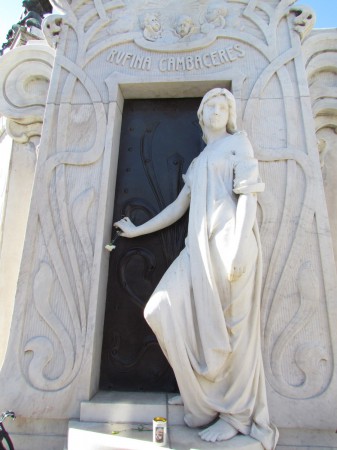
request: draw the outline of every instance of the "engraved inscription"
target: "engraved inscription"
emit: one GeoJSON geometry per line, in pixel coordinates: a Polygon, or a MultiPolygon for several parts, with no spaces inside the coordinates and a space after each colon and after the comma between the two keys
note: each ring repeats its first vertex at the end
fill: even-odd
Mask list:
{"type": "MultiPolygon", "coordinates": [[[[207,69],[235,62],[239,59],[245,57],[245,51],[240,44],[235,44],[219,50],[201,53],[193,56],[164,56],[159,59],[158,64],[158,68],[160,72],[173,72],[199,70],[207,69]]],[[[148,56],[129,52],[121,50],[113,49],[108,56],[107,61],[116,65],[136,70],[149,71],[155,68],[155,63],[153,60],[152,56],[148,56]]]]}
{"type": "Polygon", "coordinates": [[[208,68],[216,67],[225,64],[233,62],[245,56],[245,52],[239,44],[237,44],[226,48],[212,52],[194,56],[178,57],[164,57],[160,59],[159,65],[159,69],[161,72],[184,71],[198,70],[208,68]]]}

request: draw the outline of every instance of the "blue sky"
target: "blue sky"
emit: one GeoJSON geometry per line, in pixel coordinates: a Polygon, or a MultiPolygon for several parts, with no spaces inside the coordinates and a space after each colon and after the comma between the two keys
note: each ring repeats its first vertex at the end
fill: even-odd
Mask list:
{"type": "MultiPolygon", "coordinates": [[[[305,4],[312,7],[316,12],[317,16],[316,28],[328,28],[330,27],[337,28],[337,0],[299,0],[297,4],[305,4]]],[[[17,22],[22,12],[22,2],[19,0],[0,0],[0,43],[4,42],[8,30],[12,24],[17,22]]]]}
{"type": "Polygon", "coordinates": [[[307,5],[312,7],[316,13],[317,16],[315,28],[337,28],[337,0],[302,0],[297,2],[300,4],[307,5]]]}

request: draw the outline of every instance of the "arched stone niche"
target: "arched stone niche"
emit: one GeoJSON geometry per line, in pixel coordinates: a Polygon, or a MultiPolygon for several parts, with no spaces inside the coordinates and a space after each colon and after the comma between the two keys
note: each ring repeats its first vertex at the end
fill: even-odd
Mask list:
{"type": "MultiPolygon", "coordinates": [[[[298,27],[299,14],[288,9],[293,2],[288,0],[228,0],[225,9],[211,20],[214,2],[190,0],[183,2],[173,1],[170,9],[159,1],[77,1],[55,0],[54,4],[64,11],[62,22],[57,18],[56,54],[44,115],[44,123],[10,338],[0,378],[9,387],[0,401],[1,405],[10,404],[24,417],[66,418],[78,416],[81,401],[90,399],[98,388],[100,357],[109,256],[103,247],[110,237],[123,102],[125,98],[154,98],[200,96],[213,86],[230,87],[238,102],[239,126],[246,130],[255,148],[266,190],[259,198],[259,217],[264,259],[262,318],[263,353],[272,416],[278,427],[329,428],[334,427],[333,410],[336,399],[336,382],[334,373],[336,308],[334,304],[336,278],[308,88],[298,27]],[[186,15],[190,16],[188,34],[183,34],[177,24],[186,15]],[[150,17],[157,25],[150,30],[150,17]]],[[[313,18],[308,17],[304,27],[311,27],[313,18]]]]}

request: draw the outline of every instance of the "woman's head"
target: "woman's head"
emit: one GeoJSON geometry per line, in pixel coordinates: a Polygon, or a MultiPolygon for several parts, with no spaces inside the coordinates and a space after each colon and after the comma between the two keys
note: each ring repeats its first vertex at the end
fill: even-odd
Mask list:
{"type": "Polygon", "coordinates": [[[202,100],[199,108],[197,113],[200,125],[203,131],[203,139],[207,144],[207,128],[203,118],[204,109],[205,105],[211,100],[215,98],[220,97],[224,98],[227,104],[228,108],[228,116],[225,127],[227,132],[230,134],[234,134],[237,130],[236,119],[236,106],[235,99],[231,92],[226,89],[222,88],[214,88],[205,94],[202,100]]]}

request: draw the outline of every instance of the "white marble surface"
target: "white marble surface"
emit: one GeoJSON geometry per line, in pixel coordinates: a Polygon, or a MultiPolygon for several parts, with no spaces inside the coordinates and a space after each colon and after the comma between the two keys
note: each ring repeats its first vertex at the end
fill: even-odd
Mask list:
{"type": "Polygon", "coordinates": [[[327,204],[330,224],[333,240],[333,246],[335,258],[337,262],[337,221],[336,204],[337,186],[335,174],[337,167],[336,143],[337,117],[337,100],[336,89],[337,85],[334,75],[337,65],[337,59],[334,50],[337,44],[337,29],[327,29],[325,30],[315,30],[303,41],[303,54],[305,62],[309,85],[312,108],[314,116],[317,141],[325,193],[327,204]]]}
{"type": "MultiPolygon", "coordinates": [[[[110,424],[84,423],[72,421],[69,425],[68,438],[68,450],[78,450],[78,448],[85,450],[104,450],[109,449],[122,450],[147,450],[161,448],[156,444],[152,443],[152,426],[148,424],[110,424]]],[[[249,437],[243,436],[238,436],[234,438],[229,442],[207,443],[200,440],[196,430],[192,430],[182,426],[174,426],[168,428],[168,442],[163,448],[170,448],[176,450],[205,450],[209,449],[248,450],[262,450],[263,448],[260,443],[249,437]]]]}
{"type": "MultiPolygon", "coordinates": [[[[184,445],[194,442],[191,448],[199,449],[198,445],[206,445],[198,440],[196,431],[183,426],[183,410],[181,406],[174,406],[167,404],[167,400],[175,394],[151,393],[121,392],[117,393],[101,391],[89,402],[82,402],[81,409],[80,422],[71,422],[68,428],[76,430],[72,436],[73,442],[77,442],[87,436],[86,431],[95,433],[90,438],[103,434],[111,434],[111,430],[128,430],[120,434],[123,438],[139,440],[144,445],[142,441],[148,437],[137,430],[138,424],[145,424],[146,429],[151,428],[152,418],[156,416],[161,415],[168,418],[172,439],[178,449],[185,449],[184,445]]],[[[276,450],[291,449],[295,450],[304,448],[313,450],[324,449],[337,449],[337,436],[334,430],[328,431],[315,428],[311,429],[292,428],[280,429],[280,437],[276,450]]],[[[106,436],[101,436],[102,441],[110,439],[106,436]]],[[[201,448],[213,448],[211,443],[208,447],[201,448]]]]}
{"type": "Polygon", "coordinates": [[[2,142],[1,151],[5,150],[5,145],[9,146],[10,156],[10,168],[7,181],[5,188],[4,209],[3,223],[1,223],[0,248],[0,292],[1,304],[0,327],[1,331],[0,336],[0,367],[4,360],[8,342],[11,326],[14,307],[14,303],[24,243],[33,183],[36,164],[36,147],[39,139],[31,139],[30,143],[22,144],[14,142],[7,136],[6,142],[2,142]]]}
{"type": "Polygon", "coordinates": [[[184,425],[183,416],[184,414],[182,406],[176,405],[169,405],[166,401],[174,395],[172,394],[159,393],[123,392],[116,392],[100,391],[89,401],[81,403],[80,420],[86,422],[112,422],[117,423],[121,422],[128,423],[151,423],[152,419],[157,416],[169,418],[170,425],[184,425]]]}
{"type": "Polygon", "coordinates": [[[187,14],[199,24],[199,17],[206,19],[207,7],[214,2],[176,1],[170,11],[158,0],[152,8],[148,1],[74,3],[56,0],[65,12],[56,52],[32,45],[16,49],[0,60],[0,76],[3,81],[14,68],[8,88],[1,82],[0,109],[2,113],[27,124],[30,117],[45,117],[22,261],[6,358],[0,370],[0,381],[6,388],[0,400],[0,409],[9,405],[24,417],[70,418],[79,416],[81,401],[88,400],[97,392],[98,386],[108,260],[104,247],[110,236],[123,101],[124,97],[157,98],[202,95],[213,86],[229,87],[237,99],[239,126],[248,132],[261,167],[261,175],[266,183],[266,192],[260,195],[258,213],[264,259],[262,313],[263,353],[272,418],[281,427],[335,428],[335,406],[337,402],[336,359],[336,273],[319,161],[305,64],[308,46],[320,52],[321,45],[307,37],[303,52],[295,12],[289,13],[289,0],[261,0],[246,3],[229,2],[224,26],[217,25],[206,34],[197,31],[171,42],[168,35],[177,18],[187,14]],[[145,38],[138,17],[147,10],[161,11],[162,37],[150,42],[145,38]],[[27,92],[22,88],[26,68],[35,69],[30,62],[38,54],[43,83],[40,90],[33,75],[27,92]],[[53,80],[45,100],[50,71],[54,63],[53,80]],[[7,102],[8,94],[14,95],[15,102],[7,102]]]}
{"type": "Polygon", "coordinates": [[[185,414],[184,421],[190,427],[209,425],[216,417],[217,421],[199,433],[201,439],[211,442],[231,440],[239,431],[261,441],[266,450],[274,450],[279,436],[276,427],[270,423],[261,350],[260,329],[261,284],[262,280],[262,252],[258,228],[256,223],[257,195],[264,191],[265,185],[259,176],[258,161],[254,157],[254,151],[246,133],[237,129],[235,97],[226,89],[216,88],[204,94],[197,113],[206,147],[191,163],[183,178],[185,184],[176,199],[148,221],[137,226],[127,216],[113,224],[120,229],[122,237],[131,238],[159,231],[176,222],[189,210],[187,235],[184,249],[166,271],[144,309],[144,316],[157,338],[161,348],[174,372],[181,396],[185,414]]]}
{"type": "MultiPolygon", "coordinates": [[[[69,437],[68,450],[78,450],[79,446],[85,450],[104,450],[108,449],[142,450],[146,450],[159,447],[152,443],[151,423],[143,424],[138,423],[128,424],[120,423],[108,424],[71,421],[69,424],[69,437]]],[[[198,439],[196,431],[180,426],[171,426],[169,429],[169,437],[170,441],[165,448],[169,448],[177,450],[209,450],[213,449],[262,450],[261,445],[255,441],[242,435],[237,437],[235,441],[218,443],[212,444],[203,442],[198,439]]],[[[283,450],[287,449],[296,450],[333,450],[337,448],[337,440],[336,433],[332,432],[325,432],[320,430],[286,429],[280,429],[280,441],[275,450],[283,450]]]]}

